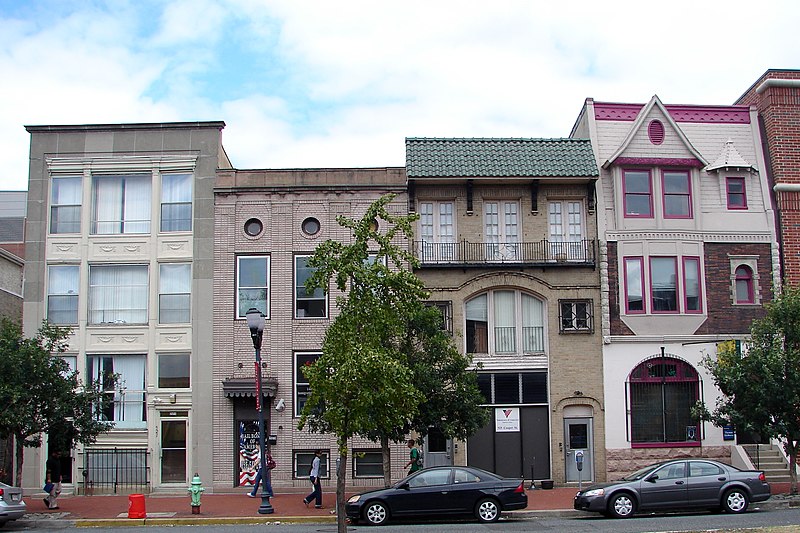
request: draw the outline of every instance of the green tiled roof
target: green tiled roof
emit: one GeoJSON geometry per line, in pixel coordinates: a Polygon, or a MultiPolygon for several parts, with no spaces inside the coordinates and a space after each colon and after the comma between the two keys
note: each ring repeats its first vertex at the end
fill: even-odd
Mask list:
{"type": "Polygon", "coordinates": [[[406,138],[406,169],[408,178],[431,177],[597,177],[599,173],[590,142],[585,139],[479,138],[406,138]]]}

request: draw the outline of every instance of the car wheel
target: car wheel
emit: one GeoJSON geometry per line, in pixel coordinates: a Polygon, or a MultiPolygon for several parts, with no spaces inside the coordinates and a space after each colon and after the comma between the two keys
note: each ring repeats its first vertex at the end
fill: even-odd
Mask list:
{"type": "Polygon", "coordinates": [[[375,501],[368,503],[364,511],[364,519],[371,525],[376,525],[374,526],[383,525],[388,520],[389,514],[385,504],[379,501],[375,501]]]}
{"type": "Polygon", "coordinates": [[[632,495],[626,492],[620,493],[613,496],[608,505],[608,511],[610,515],[616,518],[627,518],[633,515],[636,510],[636,503],[632,495]]]}
{"type": "Polygon", "coordinates": [[[747,510],[749,503],[748,494],[741,489],[735,488],[728,491],[724,494],[722,504],[725,511],[729,513],[742,513],[747,510]]]}
{"type": "Polygon", "coordinates": [[[498,502],[492,498],[485,498],[480,500],[479,500],[475,507],[475,514],[478,521],[486,523],[495,522],[499,519],[501,511],[498,502]]]}

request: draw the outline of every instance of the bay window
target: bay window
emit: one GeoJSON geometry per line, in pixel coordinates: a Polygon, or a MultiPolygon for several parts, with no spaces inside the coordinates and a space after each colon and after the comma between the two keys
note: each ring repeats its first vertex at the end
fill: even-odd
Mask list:
{"type": "Polygon", "coordinates": [[[691,218],[692,214],[691,203],[691,187],[689,173],[688,171],[664,171],[662,175],[664,218],[691,218]]]}
{"type": "Polygon", "coordinates": [[[653,313],[664,312],[678,312],[677,287],[677,269],[676,258],[672,257],[650,257],[651,304],[653,313]]]}
{"type": "Polygon", "coordinates": [[[623,186],[623,200],[625,217],[652,218],[653,214],[652,187],[650,172],[645,170],[628,170],[623,172],[622,182],[623,186]]]}
{"type": "Polygon", "coordinates": [[[624,262],[625,305],[627,314],[636,314],[645,312],[644,301],[643,297],[644,293],[643,257],[626,257],[624,262]]]}
{"type": "Polygon", "coordinates": [[[747,202],[745,180],[743,177],[728,177],[726,180],[726,188],[727,208],[731,210],[743,210],[747,209],[747,202]]]}

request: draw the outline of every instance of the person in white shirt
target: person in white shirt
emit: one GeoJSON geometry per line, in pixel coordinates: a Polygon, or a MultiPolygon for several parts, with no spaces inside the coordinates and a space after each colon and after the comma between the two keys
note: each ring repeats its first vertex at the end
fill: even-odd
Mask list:
{"type": "Polygon", "coordinates": [[[320,459],[322,451],[318,449],[315,452],[315,456],[313,460],[309,477],[312,484],[313,489],[311,493],[303,499],[303,503],[308,506],[313,498],[315,501],[315,508],[320,509],[322,508],[322,495],[321,484],[319,475],[320,463],[320,459]]]}

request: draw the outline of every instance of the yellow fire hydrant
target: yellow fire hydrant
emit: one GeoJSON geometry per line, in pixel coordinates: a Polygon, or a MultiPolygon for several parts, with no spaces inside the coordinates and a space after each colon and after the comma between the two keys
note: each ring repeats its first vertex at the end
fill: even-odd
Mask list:
{"type": "Polygon", "coordinates": [[[200,514],[200,509],[201,501],[200,503],[201,493],[205,490],[202,486],[202,483],[198,473],[195,473],[193,478],[191,482],[191,486],[187,489],[191,496],[191,500],[192,514],[200,514]]]}

